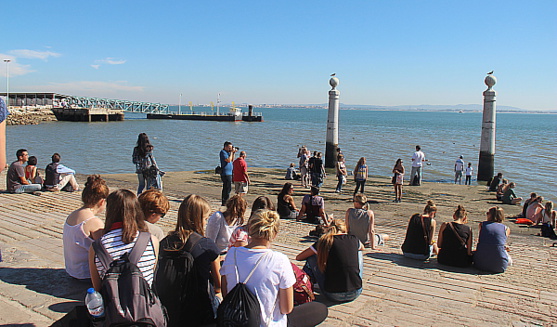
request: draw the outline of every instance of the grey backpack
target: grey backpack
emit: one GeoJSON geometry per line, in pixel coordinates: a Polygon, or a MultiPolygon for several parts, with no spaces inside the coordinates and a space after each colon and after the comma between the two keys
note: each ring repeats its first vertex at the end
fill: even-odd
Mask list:
{"type": "Polygon", "coordinates": [[[113,260],[102,243],[100,239],[93,243],[94,250],[101,263],[107,270],[102,282],[101,292],[105,308],[105,317],[104,326],[152,326],[163,327],[167,326],[167,317],[166,312],[159,299],[151,289],[137,265],[151,238],[150,234],[146,232],[141,232],[131,252],[123,254],[119,259],[113,260]]]}

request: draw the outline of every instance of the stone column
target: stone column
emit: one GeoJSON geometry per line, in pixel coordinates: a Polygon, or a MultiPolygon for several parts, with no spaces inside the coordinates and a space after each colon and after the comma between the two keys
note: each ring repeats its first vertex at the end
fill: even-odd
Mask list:
{"type": "Polygon", "coordinates": [[[483,113],[482,128],[477,178],[478,181],[489,181],[494,175],[494,162],[495,146],[496,124],[496,91],[492,89],[498,80],[490,72],[484,81],[488,88],[483,93],[484,98],[483,113]]]}
{"type": "Polygon", "coordinates": [[[326,140],[325,163],[325,168],[334,168],[337,160],[338,136],[338,129],[339,107],[339,99],[340,91],[336,90],[336,86],[340,83],[337,77],[333,77],[328,81],[332,88],[329,92],[328,117],[327,124],[327,136],[326,140]]]}

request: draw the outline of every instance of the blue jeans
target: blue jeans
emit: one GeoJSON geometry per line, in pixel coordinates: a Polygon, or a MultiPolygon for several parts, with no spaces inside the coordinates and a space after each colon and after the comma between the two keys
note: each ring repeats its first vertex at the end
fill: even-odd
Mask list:
{"type": "Polygon", "coordinates": [[[344,179],[344,175],[339,175],[337,176],[338,182],[336,187],[336,191],[340,192],[342,189],[342,187],[344,179]]]}
{"type": "Polygon", "coordinates": [[[32,193],[36,191],[40,191],[42,189],[42,185],[40,184],[29,184],[27,185],[22,185],[16,189],[15,189],[14,193],[18,194],[25,193],[32,193]]]}
{"type": "Polygon", "coordinates": [[[138,176],[138,180],[139,184],[138,186],[137,195],[138,195],[142,193],[146,185],[146,181],[144,175],[142,173],[138,173],[137,176],[138,176]]]}
{"type": "MultiPolygon", "coordinates": [[[[339,302],[346,302],[355,300],[362,292],[362,288],[353,291],[341,292],[330,293],[325,291],[324,287],[325,283],[325,274],[319,270],[317,262],[317,255],[312,255],[306,259],[306,263],[303,270],[311,276],[312,280],[316,281],[319,286],[321,294],[322,294],[327,298],[332,301],[339,302]]],[[[360,278],[363,279],[363,256],[362,251],[358,251],[359,273],[360,278]]]]}
{"type": "Polygon", "coordinates": [[[223,185],[221,196],[222,205],[225,205],[229,198],[231,190],[232,190],[232,175],[221,175],[221,178],[223,185]]]}

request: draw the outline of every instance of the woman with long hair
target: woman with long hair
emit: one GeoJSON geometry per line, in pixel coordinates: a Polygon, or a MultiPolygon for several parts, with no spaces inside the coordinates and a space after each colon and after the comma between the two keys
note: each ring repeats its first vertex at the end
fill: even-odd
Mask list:
{"type": "Polygon", "coordinates": [[[261,209],[252,214],[248,222],[250,241],[246,247],[235,247],[231,248],[221,269],[223,294],[226,302],[226,294],[232,290],[237,283],[244,282],[248,289],[257,296],[261,309],[261,326],[315,326],[322,322],[327,316],[327,308],[323,303],[311,302],[294,307],[293,285],[296,281],[291,264],[287,256],[270,248],[279,231],[280,217],[275,211],[261,209]],[[248,275],[252,276],[245,282],[248,275]]]}
{"type": "Polygon", "coordinates": [[[216,293],[220,293],[220,277],[219,270],[220,266],[219,251],[213,240],[204,236],[205,223],[211,211],[208,201],[198,195],[192,194],[185,197],[179,208],[176,226],[174,230],[161,241],[161,249],[160,256],[161,260],[178,256],[183,256],[186,251],[194,258],[193,266],[195,273],[195,279],[197,287],[188,294],[182,294],[183,290],[180,284],[173,285],[171,281],[164,278],[173,278],[162,273],[158,273],[155,284],[157,292],[163,304],[167,308],[169,316],[169,326],[183,326],[185,322],[192,326],[210,324],[214,322],[214,306],[216,293]]]}
{"type": "Polygon", "coordinates": [[[405,170],[402,159],[398,158],[394,166],[392,171],[394,175],[393,174],[392,182],[394,186],[395,194],[395,198],[394,202],[401,202],[403,181],[405,170]]]}
{"type": "Polygon", "coordinates": [[[366,164],[366,159],[365,157],[361,157],[358,162],[354,169],[353,173],[354,175],[354,179],[356,183],[356,187],[354,191],[354,196],[358,193],[364,193],[365,182],[366,182],[368,175],[368,167],[366,164]]]}
{"type": "Polygon", "coordinates": [[[507,239],[510,234],[510,229],[502,223],[505,217],[504,211],[500,206],[490,207],[486,213],[486,221],[479,223],[479,234],[478,243],[475,251],[473,257],[474,266],[483,271],[501,273],[505,271],[512,261],[507,252],[508,248],[506,244],[507,239]]]}
{"type": "Polygon", "coordinates": [[[139,195],[145,189],[155,188],[162,191],[162,187],[161,172],[152,153],[154,148],[154,147],[150,142],[146,133],[139,133],[137,143],[133,150],[132,159],[133,162],[136,166],[136,173],[138,177],[138,182],[139,182],[137,194],[139,195]]]}
{"type": "Polygon", "coordinates": [[[235,195],[226,201],[226,209],[224,212],[218,211],[211,215],[207,223],[206,236],[215,242],[219,250],[221,255],[225,255],[227,251],[230,238],[235,229],[244,224],[244,217],[247,207],[247,203],[243,196],[239,195],[235,195]]]}
{"type": "Polygon", "coordinates": [[[312,281],[317,282],[321,291],[329,300],[337,302],[346,302],[354,300],[361,294],[362,290],[363,259],[362,254],[364,247],[355,235],[348,235],[346,226],[343,220],[339,219],[334,219],[331,224],[317,242],[296,256],[296,260],[307,260],[304,269],[312,278],[312,281]]]}
{"type": "Polygon", "coordinates": [[[63,242],[64,256],[66,271],[69,275],[77,279],[88,279],[91,277],[88,258],[89,253],[89,249],[93,241],[101,237],[105,223],[97,216],[105,210],[106,200],[109,190],[104,180],[98,175],[89,175],[82,193],[82,198],[83,206],[70,214],[65,221],[63,229],[63,242]]]}
{"type": "Polygon", "coordinates": [[[297,218],[299,210],[297,208],[294,202],[292,195],[294,191],[292,183],[286,182],[277,197],[277,210],[281,218],[286,219],[293,219],[297,218]]]}
{"type": "MultiPolygon", "coordinates": [[[[140,232],[148,232],[141,207],[135,195],[130,190],[120,189],[109,194],[106,200],[106,212],[105,227],[99,240],[105,248],[113,260],[118,259],[125,253],[130,253],[137,241],[140,232]]],[[[137,265],[147,283],[151,285],[153,281],[159,245],[159,240],[155,237],[149,234],[150,238],[146,248],[139,260],[137,265]]],[[[97,292],[101,290],[101,281],[109,267],[107,267],[103,264],[95,253],[92,246],[89,251],[89,265],[92,283],[97,292]]]]}
{"type": "Polygon", "coordinates": [[[437,208],[433,201],[428,200],[423,212],[423,214],[414,214],[411,218],[408,225],[405,240],[401,247],[403,252],[404,256],[419,260],[428,260],[430,256],[437,253],[437,247],[434,239],[436,224],[435,217],[437,210],[437,208]]]}
{"type": "Polygon", "coordinates": [[[467,224],[467,213],[464,207],[459,204],[453,215],[453,222],[445,222],[440,226],[437,244],[439,248],[438,258],[437,259],[439,263],[450,266],[461,267],[469,267],[472,263],[472,229],[467,224]]]}
{"type": "Polygon", "coordinates": [[[542,221],[541,231],[540,235],[546,237],[553,238],[551,239],[556,239],[557,237],[555,230],[556,225],[557,221],[557,212],[553,209],[554,205],[552,201],[547,201],[541,215],[542,216],[541,223],[542,221]]]}

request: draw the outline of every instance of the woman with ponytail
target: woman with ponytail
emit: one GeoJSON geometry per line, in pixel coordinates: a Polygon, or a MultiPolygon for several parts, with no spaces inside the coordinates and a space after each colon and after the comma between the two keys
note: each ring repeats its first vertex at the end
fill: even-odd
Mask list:
{"type": "Polygon", "coordinates": [[[98,175],[89,175],[82,193],[82,198],[83,206],[70,214],[66,220],[63,229],[63,245],[66,270],[69,275],[77,279],[90,279],[90,275],[88,259],[89,248],[94,241],[102,236],[104,225],[103,221],[97,217],[101,212],[105,210],[106,200],[109,190],[104,180],[98,175]]]}
{"type": "Polygon", "coordinates": [[[297,256],[295,260],[307,260],[304,269],[319,286],[322,294],[326,296],[329,300],[337,302],[345,302],[352,301],[358,297],[362,291],[362,284],[363,262],[362,252],[364,247],[356,236],[347,234],[346,226],[343,220],[339,219],[334,219],[324,235],[322,235],[318,241],[297,256]]]}
{"type": "Polygon", "coordinates": [[[311,302],[294,307],[294,295],[293,286],[296,280],[291,264],[287,256],[271,249],[271,245],[279,230],[280,218],[277,212],[261,208],[252,214],[247,225],[250,238],[248,246],[242,247],[234,247],[230,248],[221,269],[223,294],[226,302],[226,294],[232,290],[238,282],[244,282],[248,275],[252,274],[245,284],[251,293],[257,296],[261,309],[261,326],[314,326],[319,324],[326,318],[328,313],[327,308],[323,303],[311,302]]]}
{"type": "Polygon", "coordinates": [[[408,225],[405,240],[401,247],[403,252],[404,256],[414,259],[421,260],[428,260],[430,256],[437,253],[437,247],[434,238],[436,225],[436,221],[434,220],[437,210],[437,208],[432,200],[428,200],[425,208],[423,214],[416,213],[411,218],[408,225]]]}
{"type": "Polygon", "coordinates": [[[463,206],[459,205],[458,206],[453,215],[453,222],[446,222],[442,224],[439,231],[438,242],[439,251],[437,259],[439,263],[450,266],[461,267],[469,267],[472,263],[472,229],[467,224],[467,213],[463,206]]]}

